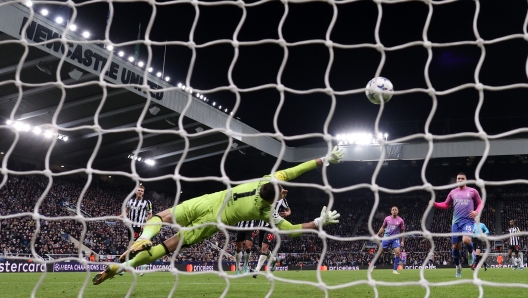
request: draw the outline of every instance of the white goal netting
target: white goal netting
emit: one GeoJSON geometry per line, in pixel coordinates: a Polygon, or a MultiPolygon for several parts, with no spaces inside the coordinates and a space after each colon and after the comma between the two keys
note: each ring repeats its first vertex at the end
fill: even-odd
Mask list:
{"type": "MultiPolygon", "coordinates": [[[[482,198],[483,208],[478,221],[486,224],[491,234],[478,237],[486,251],[481,254],[492,270],[512,269],[507,253],[511,242],[517,240],[523,263],[527,247],[528,226],[526,209],[528,151],[526,118],[523,110],[527,84],[528,7],[526,2],[482,1],[184,1],[0,1],[0,154],[2,179],[0,183],[0,273],[37,272],[40,277],[27,281],[27,289],[14,289],[6,295],[55,297],[53,275],[84,271],[71,281],[78,297],[95,295],[113,286],[116,296],[151,295],[154,287],[158,295],[194,297],[197,288],[210,286],[215,296],[310,296],[387,295],[432,296],[444,288],[456,292],[467,286],[478,297],[503,293],[514,296],[526,291],[528,284],[518,277],[484,276],[480,264],[471,272],[466,249],[460,250],[464,278],[456,280],[451,245],[451,229],[452,210],[435,210],[430,201],[441,202],[456,185],[455,176],[462,171],[482,198]],[[155,214],[191,198],[218,191],[330,154],[337,143],[347,152],[342,163],[318,168],[282,185],[289,190],[288,200],[292,213],[287,219],[295,224],[313,221],[324,205],[341,213],[340,223],[317,230],[307,230],[297,239],[281,233],[275,225],[259,229],[276,235],[272,253],[278,260],[276,272],[264,266],[254,283],[250,275],[234,275],[236,231],[255,231],[217,223],[219,233],[197,245],[176,250],[145,268],[130,268],[121,281],[109,280],[95,288],[90,280],[129,247],[127,232],[132,232],[127,203],[142,183],[155,214]],[[406,223],[404,254],[397,265],[393,250],[377,255],[382,239],[376,234],[394,205],[406,223]],[[379,75],[390,79],[396,89],[390,102],[374,105],[365,98],[365,83],[379,75]],[[402,278],[384,275],[397,266],[402,278]],[[139,280],[139,273],[155,276],[161,280],[139,280]],[[507,233],[516,227],[515,240],[507,233]],[[164,283],[162,272],[172,278],[164,283]]],[[[166,223],[153,241],[157,245],[187,227],[166,223]]],[[[257,265],[261,245],[254,234],[249,267],[257,265]]]]}

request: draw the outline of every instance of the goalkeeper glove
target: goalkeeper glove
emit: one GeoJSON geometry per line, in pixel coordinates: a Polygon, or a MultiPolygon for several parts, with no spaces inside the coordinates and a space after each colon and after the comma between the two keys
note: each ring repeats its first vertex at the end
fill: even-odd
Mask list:
{"type": "Polygon", "coordinates": [[[315,225],[318,229],[321,225],[325,226],[329,224],[334,224],[339,223],[338,217],[339,219],[340,215],[336,210],[331,211],[327,211],[327,210],[326,206],[324,206],[321,212],[321,216],[315,219],[314,220],[315,225]]]}
{"type": "Polygon", "coordinates": [[[339,163],[344,156],[345,155],[345,151],[338,146],[336,145],[333,149],[333,150],[330,156],[326,157],[322,157],[321,159],[324,165],[327,166],[330,164],[328,163],[335,164],[339,163]]]}

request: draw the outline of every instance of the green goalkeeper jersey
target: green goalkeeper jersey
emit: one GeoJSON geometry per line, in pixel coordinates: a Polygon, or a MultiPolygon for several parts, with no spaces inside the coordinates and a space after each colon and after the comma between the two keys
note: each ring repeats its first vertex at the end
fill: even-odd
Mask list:
{"type": "MultiPolygon", "coordinates": [[[[221,214],[221,221],[229,225],[234,225],[240,221],[251,220],[263,220],[267,222],[273,221],[280,229],[300,229],[300,225],[292,226],[289,222],[285,220],[278,214],[274,212],[270,215],[272,209],[270,203],[262,199],[259,194],[260,187],[269,181],[270,175],[266,175],[261,180],[242,184],[232,188],[227,204],[221,214]]],[[[276,172],[274,175],[278,180],[285,181],[289,181],[310,170],[315,169],[317,165],[315,160],[311,160],[294,167],[276,172]]],[[[222,198],[226,198],[230,191],[226,190],[219,193],[222,198]]],[[[216,206],[214,214],[217,214],[223,202],[222,200],[218,206],[216,206]]]]}

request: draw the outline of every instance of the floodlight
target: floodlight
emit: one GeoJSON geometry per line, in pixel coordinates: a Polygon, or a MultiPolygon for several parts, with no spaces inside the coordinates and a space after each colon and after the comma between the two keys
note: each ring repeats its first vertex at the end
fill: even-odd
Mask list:
{"type": "Polygon", "coordinates": [[[41,13],[43,16],[46,16],[50,13],[49,12],[47,9],[43,9],[42,8],[41,13]]]}
{"type": "Polygon", "coordinates": [[[41,134],[42,130],[40,129],[42,128],[36,127],[33,129],[33,133],[37,134],[37,135],[41,134]]]}
{"type": "Polygon", "coordinates": [[[82,35],[84,38],[89,38],[90,36],[90,35],[89,31],[84,31],[83,30],[82,35]]]}
{"type": "Polygon", "coordinates": [[[123,57],[125,53],[123,51],[119,51],[118,54],[118,56],[123,57]]]}
{"type": "Polygon", "coordinates": [[[216,104],[216,102],[213,102],[212,105],[215,106],[216,104]]]}
{"type": "Polygon", "coordinates": [[[54,133],[50,130],[46,130],[44,134],[44,135],[46,138],[50,138],[53,134],[54,133]]]}
{"type": "Polygon", "coordinates": [[[77,27],[75,24],[71,24],[69,27],[71,31],[76,31],[77,27]]]}
{"type": "Polygon", "coordinates": [[[63,141],[68,141],[69,137],[68,136],[64,136],[63,139],[63,141]]]}
{"type": "Polygon", "coordinates": [[[222,106],[220,104],[218,108],[219,109],[221,110],[222,106]]]}
{"type": "Polygon", "coordinates": [[[151,166],[153,166],[155,163],[155,161],[151,159],[146,159],[145,162],[146,163],[151,166]]]}
{"type": "Polygon", "coordinates": [[[385,138],[388,138],[388,134],[386,132],[384,135],[385,138]]]}
{"type": "Polygon", "coordinates": [[[162,75],[161,71],[160,73],[159,71],[156,75],[157,77],[161,77],[162,75]]]}
{"type": "Polygon", "coordinates": [[[226,114],[228,111],[227,107],[225,110],[226,114]]]}
{"type": "Polygon", "coordinates": [[[166,76],[168,77],[165,77],[165,81],[168,81],[166,82],[170,81],[170,77],[166,76]]]}
{"type": "Polygon", "coordinates": [[[129,62],[134,62],[134,57],[132,56],[131,55],[128,59],[129,62]]]}
{"type": "Polygon", "coordinates": [[[33,6],[33,2],[29,0],[27,1],[25,1],[24,4],[26,7],[32,7],[33,6]]]}
{"type": "Polygon", "coordinates": [[[153,69],[151,66],[149,69],[148,67],[148,71],[150,74],[153,70],[153,69]]]}
{"type": "Polygon", "coordinates": [[[55,18],[55,22],[59,24],[62,24],[64,20],[62,17],[59,16],[55,18]]]}
{"type": "Polygon", "coordinates": [[[144,65],[145,64],[141,61],[139,61],[138,64],[139,67],[143,67],[144,65]]]}
{"type": "Polygon", "coordinates": [[[22,123],[18,122],[15,122],[14,125],[15,129],[20,131],[20,129],[21,131],[23,127],[22,123]]]}
{"type": "Polygon", "coordinates": [[[7,119],[6,124],[9,125],[13,124],[13,121],[12,120],[8,120],[7,119]]]}
{"type": "Polygon", "coordinates": [[[112,51],[114,49],[113,45],[108,45],[106,48],[107,50],[112,51]]]}
{"type": "Polygon", "coordinates": [[[23,124],[22,129],[22,130],[27,131],[31,130],[30,129],[30,126],[27,124],[23,124]]]}
{"type": "Polygon", "coordinates": [[[178,82],[177,87],[181,88],[183,86],[181,85],[183,84],[179,83],[178,82]]]}

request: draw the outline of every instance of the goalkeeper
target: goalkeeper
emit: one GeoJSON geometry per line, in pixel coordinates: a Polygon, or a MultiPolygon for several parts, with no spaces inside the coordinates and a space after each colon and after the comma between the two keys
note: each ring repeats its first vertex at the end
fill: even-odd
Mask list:
{"type": "MultiPolygon", "coordinates": [[[[187,201],[157,214],[147,221],[142,234],[127,251],[120,256],[119,261],[125,263],[124,265],[134,267],[150,263],[176,250],[181,240],[184,248],[209,238],[218,232],[217,223],[217,215],[221,222],[232,227],[240,221],[257,220],[273,221],[280,230],[317,229],[322,226],[338,223],[340,215],[337,211],[326,210],[326,206],[322,208],[321,216],[310,222],[294,225],[287,221],[275,212],[271,215],[272,205],[276,196],[276,188],[274,184],[269,182],[271,176],[267,175],[257,181],[245,183],[224,191],[204,195],[187,201]],[[172,223],[173,219],[183,227],[203,226],[194,229],[181,231],[174,236],[160,244],[152,246],[151,239],[159,233],[163,222],[172,223]],[[222,210],[223,201],[227,201],[226,205],[222,210]]],[[[279,171],[274,174],[275,178],[282,181],[289,181],[318,166],[339,163],[345,152],[336,145],[330,156],[309,161],[288,169],[279,171]]],[[[92,281],[95,286],[125,270],[125,266],[113,264],[107,266],[105,270],[94,277],[92,281]]],[[[277,185],[279,192],[279,199],[284,198],[288,192],[281,185],[277,185]]],[[[298,232],[289,235],[293,237],[302,235],[298,232]]]]}

